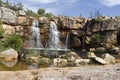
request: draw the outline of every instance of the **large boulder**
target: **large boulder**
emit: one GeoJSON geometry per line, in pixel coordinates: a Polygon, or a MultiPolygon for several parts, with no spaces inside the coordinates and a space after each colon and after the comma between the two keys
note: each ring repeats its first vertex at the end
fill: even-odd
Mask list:
{"type": "Polygon", "coordinates": [[[107,53],[105,54],[103,54],[102,57],[104,60],[110,63],[115,63],[115,58],[111,55],[107,53]]]}
{"type": "Polygon", "coordinates": [[[10,9],[4,7],[0,7],[0,17],[2,20],[4,22],[8,24],[14,24],[15,25],[16,24],[16,20],[17,16],[16,17],[16,12],[10,9]]]}
{"type": "Polygon", "coordinates": [[[12,67],[15,66],[18,60],[16,58],[15,60],[9,61],[0,60],[1,63],[8,67],[12,67]]]}
{"type": "Polygon", "coordinates": [[[13,49],[10,49],[0,52],[0,58],[5,60],[6,61],[12,61],[13,59],[17,59],[18,58],[18,54],[16,50],[13,49]]]}
{"type": "Polygon", "coordinates": [[[77,59],[78,59],[82,58],[75,52],[71,52],[73,51],[69,52],[68,54],[65,54],[64,58],[66,58],[69,62],[73,62],[77,59]]]}
{"type": "Polygon", "coordinates": [[[96,59],[94,60],[101,64],[106,65],[104,64],[108,64],[108,62],[103,59],[99,57],[95,57],[94,59],[96,59]]]}

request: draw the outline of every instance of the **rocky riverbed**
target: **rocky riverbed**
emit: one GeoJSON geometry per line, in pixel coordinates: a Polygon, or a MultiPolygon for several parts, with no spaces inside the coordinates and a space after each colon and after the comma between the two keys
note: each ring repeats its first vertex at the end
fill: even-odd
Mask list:
{"type": "Polygon", "coordinates": [[[97,66],[99,65],[95,66],[88,66],[78,67],[74,67],[58,68],[42,68],[34,70],[30,70],[18,71],[1,71],[0,74],[0,80],[119,80],[120,78],[120,63],[116,64],[104,65],[99,66],[101,65],[97,66]]]}

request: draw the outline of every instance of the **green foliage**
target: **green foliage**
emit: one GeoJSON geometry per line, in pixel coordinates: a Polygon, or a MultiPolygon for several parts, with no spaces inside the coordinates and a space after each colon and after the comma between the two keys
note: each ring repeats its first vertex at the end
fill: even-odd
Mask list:
{"type": "Polygon", "coordinates": [[[38,51],[34,49],[32,49],[28,50],[29,57],[30,56],[38,56],[38,51]]]}
{"type": "Polygon", "coordinates": [[[3,37],[4,33],[4,29],[2,27],[2,21],[0,19],[0,39],[3,37]]]}
{"type": "Polygon", "coordinates": [[[23,7],[22,3],[18,2],[18,3],[12,5],[8,0],[4,1],[4,2],[1,0],[0,1],[0,6],[4,5],[6,7],[11,9],[15,11],[22,10],[23,10],[23,9],[24,5],[23,7]]]}
{"type": "Polygon", "coordinates": [[[5,48],[12,48],[18,51],[19,51],[22,45],[22,41],[19,35],[13,34],[11,35],[7,35],[5,39],[5,41],[3,41],[2,46],[5,48]]]}
{"type": "Polygon", "coordinates": [[[46,13],[45,16],[48,17],[53,17],[53,13],[46,13]]]}
{"type": "Polygon", "coordinates": [[[40,8],[42,9],[38,9],[37,13],[42,16],[45,14],[45,9],[40,8]]]}
{"type": "Polygon", "coordinates": [[[51,65],[52,62],[51,59],[47,58],[42,58],[40,59],[38,65],[39,63],[39,66],[43,67],[47,67],[51,65]]]}
{"type": "Polygon", "coordinates": [[[92,36],[93,40],[97,42],[98,43],[100,43],[104,41],[103,38],[104,40],[104,34],[97,33],[93,35],[92,36]]]}
{"type": "Polygon", "coordinates": [[[31,10],[27,9],[26,13],[29,18],[30,16],[33,17],[39,17],[39,15],[31,10]]]}
{"type": "Polygon", "coordinates": [[[2,3],[6,6],[4,7],[9,7],[10,5],[9,1],[7,0],[5,0],[7,1],[2,3]]]}
{"type": "Polygon", "coordinates": [[[23,6],[22,3],[19,2],[19,3],[13,5],[9,5],[9,8],[15,11],[23,10],[23,6]]]}

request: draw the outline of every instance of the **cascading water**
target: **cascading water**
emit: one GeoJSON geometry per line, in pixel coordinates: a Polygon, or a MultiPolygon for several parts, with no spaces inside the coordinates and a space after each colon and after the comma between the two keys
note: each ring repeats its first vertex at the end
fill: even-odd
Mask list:
{"type": "Polygon", "coordinates": [[[33,20],[32,27],[31,25],[31,30],[30,43],[30,47],[36,48],[40,48],[43,47],[41,43],[40,36],[40,28],[38,27],[39,25],[38,20],[33,20]]]}
{"type": "Polygon", "coordinates": [[[50,51],[68,51],[67,47],[68,41],[69,32],[66,37],[66,41],[63,47],[63,44],[61,42],[59,36],[60,38],[59,30],[58,32],[57,27],[54,21],[50,21],[50,28],[49,32],[50,32],[48,36],[49,36],[48,43],[44,43],[47,45],[49,45],[44,48],[42,44],[41,45],[40,34],[40,27],[39,29],[38,25],[39,27],[38,20],[34,20],[31,27],[31,30],[30,43],[29,43],[27,48],[25,49],[29,49],[42,50],[46,50],[46,49],[50,51]]]}
{"type": "Polygon", "coordinates": [[[59,32],[57,29],[57,27],[54,21],[51,21],[50,24],[50,28],[49,41],[49,48],[52,49],[60,49],[61,48],[60,45],[59,32]]]}

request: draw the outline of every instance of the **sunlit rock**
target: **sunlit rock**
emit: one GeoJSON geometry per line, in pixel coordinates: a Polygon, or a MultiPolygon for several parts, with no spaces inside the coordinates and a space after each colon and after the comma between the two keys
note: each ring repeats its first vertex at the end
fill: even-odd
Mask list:
{"type": "Polygon", "coordinates": [[[0,58],[5,60],[8,61],[12,61],[13,59],[17,59],[18,58],[18,54],[16,50],[12,49],[10,49],[0,52],[0,58]]]}

